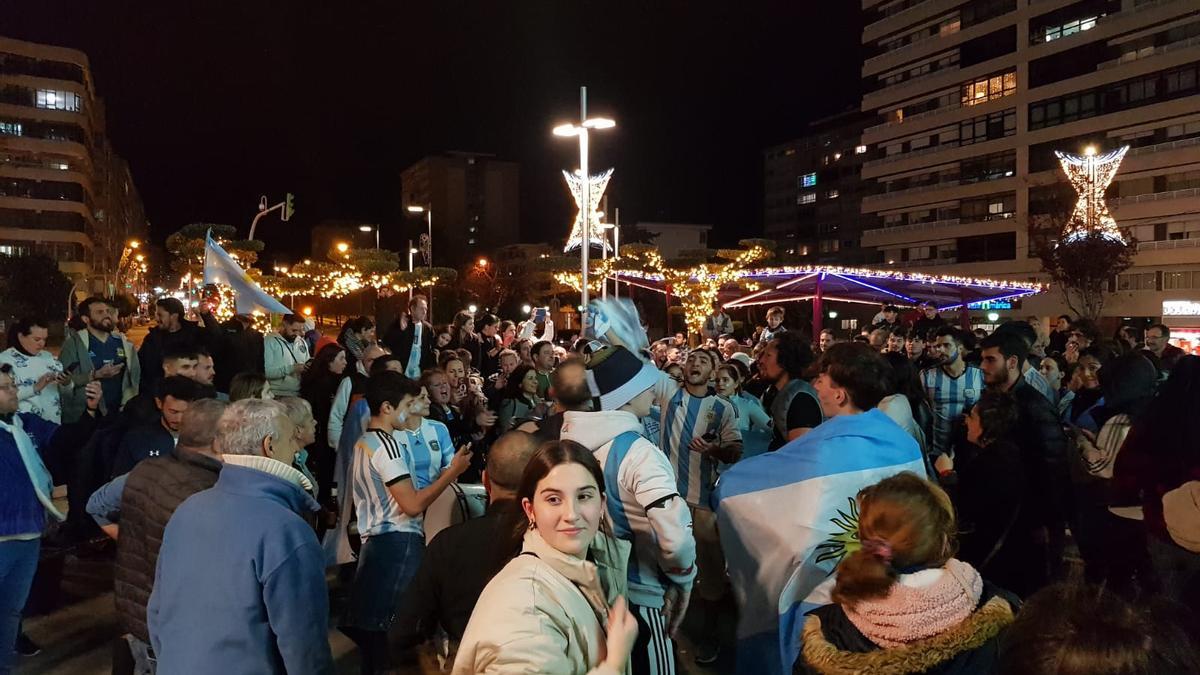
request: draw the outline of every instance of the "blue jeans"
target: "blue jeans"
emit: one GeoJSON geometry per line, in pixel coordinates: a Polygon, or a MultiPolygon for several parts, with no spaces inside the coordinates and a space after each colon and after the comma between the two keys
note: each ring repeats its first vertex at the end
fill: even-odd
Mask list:
{"type": "Polygon", "coordinates": [[[40,538],[29,540],[0,541],[0,675],[6,675],[11,672],[16,660],[15,644],[19,629],[23,609],[32,585],[38,562],[41,542],[40,538]]]}
{"type": "Polygon", "coordinates": [[[362,547],[359,558],[355,580],[350,594],[344,626],[367,631],[387,631],[397,615],[404,592],[420,566],[424,551],[424,536],[418,533],[390,532],[369,537],[362,547]]]}

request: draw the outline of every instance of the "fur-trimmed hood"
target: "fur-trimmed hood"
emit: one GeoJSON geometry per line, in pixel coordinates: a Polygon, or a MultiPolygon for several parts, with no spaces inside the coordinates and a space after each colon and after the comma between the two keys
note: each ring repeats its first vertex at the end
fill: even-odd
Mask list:
{"type": "Polygon", "coordinates": [[[828,639],[819,616],[811,615],[807,618],[802,633],[801,658],[804,664],[798,664],[797,672],[815,672],[824,675],[847,675],[863,673],[874,675],[905,675],[938,669],[942,672],[955,672],[952,661],[995,642],[998,637],[1014,620],[1013,607],[1003,598],[995,595],[959,625],[938,635],[897,648],[854,651],[843,649],[828,639]]]}

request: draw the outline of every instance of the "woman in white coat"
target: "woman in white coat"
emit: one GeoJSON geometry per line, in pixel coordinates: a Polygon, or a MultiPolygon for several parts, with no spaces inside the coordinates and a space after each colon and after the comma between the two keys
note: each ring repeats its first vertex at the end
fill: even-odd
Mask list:
{"type": "Polygon", "coordinates": [[[637,635],[637,624],[623,599],[629,544],[600,531],[605,511],[604,474],[590,450],[572,440],[546,443],[530,460],[524,472],[518,495],[525,519],[515,528],[521,537],[521,551],[494,577],[481,594],[459,646],[453,673],[534,673],[619,675],[627,672],[630,654],[637,635]]]}
{"type": "Polygon", "coordinates": [[[0,353],[0,362],[12,365],[14,381],[18,390],[19,411],[34,414],[43,419],[56,424],[60,424],[62,415],[59,385],[68,382],[62,364],[45,348],[48,335],[48,327],[43,321],[36,319],[22,319],[14,323],[8,334],[9,348],[0,353]]]}

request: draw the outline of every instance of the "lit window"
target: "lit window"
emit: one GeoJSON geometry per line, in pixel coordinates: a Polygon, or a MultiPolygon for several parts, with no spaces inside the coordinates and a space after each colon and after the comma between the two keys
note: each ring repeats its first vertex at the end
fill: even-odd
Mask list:
{"type": "Polygon", "coordinates": [[[837,199],[839,196],[839,190],[831,190],[827,192],[827,199],[837,199]]]}
{"type": "Polygon", "coordinates": [[[812,173],[807,173],[802,176],[802,187],[808,188],[816,185],[817,181],[816,172],[812,173]]]}
{"type": "Polygon", "coordinates": [[[472,238],[468,240],[468,244],[473,245],[476,243],[476,240],[472,238]]]}
{"type": "Polygon", "coordinates": [[[855,149],[855,154],[865,154],[867,151],[867,145],[858,145],[855,149]]]}
{"type": "Polygon", "coordinates": [[[0,121],[0,134],[4,135],[21,136],[22,134],[22,125],[18,122],[10,122],[0,121]]]}
{"type": "Polygon", "coordinates": [[[14,251],[13,247],[8,245],[0,246],[0,254],[9,256],[13,255],[14,251]]]}
{"type": "Polygon", "coordinates": [[[816,200],[816,194],[812,192],[804,193],[798,196],[797,201],[798,204],[813,204],[816,200]]]}
{"type": "Polygon", "coordinates": [[[833,156],[833,160],[836,161],[841,159],[842,153],[840,152],[835,152],[833,156]]]}
{"type": "Polygon", "coordinates": [[[61,110],[73,112],[79,112],[81,107],[79,96],[72,92],[39,89],[36,92],[35,106],[39,108],[55,110],[61,110]]]}
{"type": "Polygon", "coordinates": [[[49,168],[53,169],[62,170],[69,170],[69,164],[62,162],[49,162],[48,164],[49,168]]]}

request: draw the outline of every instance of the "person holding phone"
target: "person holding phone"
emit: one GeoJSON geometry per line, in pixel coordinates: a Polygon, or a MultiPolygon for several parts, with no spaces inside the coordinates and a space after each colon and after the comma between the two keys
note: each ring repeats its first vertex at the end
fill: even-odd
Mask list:
{"type": "Polygon", "coordinates": [[[129,401],[138,395],[141,373],[139,356],[131,342],[115,329],[114,311],[109,303],[99,297],[89,297],[81,302],[76,310],[84,326],[81,330],[67,332],[60,356],[60,360],[69,376],[69,385],[60,389],[63,423],[76,422],[85,412],[84,386],[92,381],[100,382],[102,389],[101,410],[106,414],[115,414],[129,401]]]}
{"type": "Polygon", "coordinates": [[[0,353],[0,362],[11,366],[15,383],[17,387],[20,412],[31,413],[49,422],[57,424],[61,422],[62,415],[59,386],[67,384],[68,380],[62,364],[45,348],[48,335],[48,323],[40,319],[24,318],[14,323],[8,334],[9,348],[0,353]]]}

